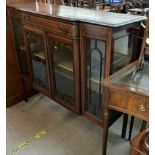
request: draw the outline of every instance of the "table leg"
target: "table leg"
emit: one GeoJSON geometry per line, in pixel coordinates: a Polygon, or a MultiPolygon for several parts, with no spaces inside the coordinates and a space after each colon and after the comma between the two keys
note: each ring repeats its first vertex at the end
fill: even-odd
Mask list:
{"type": "Polygon", "coordinates": [[[108,134],[109,120],[109,111],[108,106],[109,100],[110,96],[109,98],[109,93],[108,89],[105,89],[105,93],[104,104],[103,109],[104,107],[103,112],[103,147],[102,145],[103,149],[102,147],[103,151],[102,149],[102,155],[106,155],[107,146],[108,134]]]}
{"type": "Polygon", "coordinates": [[[104,119],[103,132],[103,148],[102,155],[106,155],[107,144],[108,136],[108,113],[106,113],[108,112],[104,113],[104,119]]]}
{"type": "Polygon", "coordinates": [[[129,134],[128,139],[129,141],[131,139],[132,131],[134,123],[134,116],[131,116],[130,126],[129,130],[129,134]]]}
{"type": "Polygon", "coordinates": [[[128,119],[128,114],[123,114],[123,120],[122,131],[121,138],[125,138],[126,136],[127,127],[128,119]]]}

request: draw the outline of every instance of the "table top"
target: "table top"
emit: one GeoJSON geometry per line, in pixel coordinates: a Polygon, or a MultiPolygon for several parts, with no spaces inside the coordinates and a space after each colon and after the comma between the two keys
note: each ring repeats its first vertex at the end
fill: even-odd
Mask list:
{"type": "Polygon", "coordinates": [[[133,15],[129,14],[125,14],[108,12],[104,10],[96,10],[84,8],[73,7],[62,5],[54,5],[45,3],[37,2],[26,2],[28,3],[23,3],[7,4],[7,6],[15,8],[18,10],[20,10],[32,13],[49,16],[49,17],[53,17],[61,19],[65,19],[65,20],[89,23],[94,24],[106,26],[111,27],[118,27],[133,23],[139,22],[146,19],[146,17],[142,16],[133,15]]]}
{"type": "Polygon", "coordinates": [[[119,71],[115,73],[111,76],[105,80],[104,79],[103,85],[109,88],[122,90],[124,91],[128,91],[132,92],[146,96],[149,96],[149,63],[147,62],[144,63],[144,68],[136,73],[135,77],[133,78],[132,74],[134,70],[137,63],[137,61],[136,61],[131,64],[125,67],[119,71]]]}

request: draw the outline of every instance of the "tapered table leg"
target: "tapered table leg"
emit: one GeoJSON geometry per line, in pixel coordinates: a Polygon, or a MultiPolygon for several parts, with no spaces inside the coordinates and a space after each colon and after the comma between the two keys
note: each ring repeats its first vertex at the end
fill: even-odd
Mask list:
{"type": "Polygon", "coordinates": [[[122,131],[121,138],[125,138],[126,136],[127,127],[128,119],[128,114],[123,114],[123,120],[122,131]]]}
{"type": "Polygon", "coordinates": [[[102,155],[106,155],[107,146],[108,134],[108,113],[104,113],[104,119],[103,132],[103,148],[102,155]]]}
{"type": "Polygon", "coordinates": [[[131,116],[130,126],[129,130],[129,134],[128,139],[129,141],[131,139],[132,133],[134,122],[134,116],[131,116]]]}
{"type": "Polygon", "coordinates": [[[109,103],[109,93],[108,89],[105,89],[105,99],[104,102],[105,100],[104,105],[103,109],[104,107],[103,112],[103,146],[102,155],[106,155],[107,146],[108,134],[109,120],[109,111],[108,107],[109,103]]]}

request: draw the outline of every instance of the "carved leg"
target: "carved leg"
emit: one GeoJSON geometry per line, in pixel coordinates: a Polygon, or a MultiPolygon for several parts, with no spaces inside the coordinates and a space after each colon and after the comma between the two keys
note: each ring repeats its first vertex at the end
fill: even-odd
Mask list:
{"type": "Polygon", "coordinates": [[[132,131],[134,123],[134,116],[131,116],[130,126],[129,131],[129,132],[128,140],[130,140],[132,135],[132,131]]]}
{"type": "Polygon", "coordinates": [[[122,131],[121,138],[125,138],[126,136],[127,127],[128,119],[128,114],[123,114],[123,120],[122,131]]]}

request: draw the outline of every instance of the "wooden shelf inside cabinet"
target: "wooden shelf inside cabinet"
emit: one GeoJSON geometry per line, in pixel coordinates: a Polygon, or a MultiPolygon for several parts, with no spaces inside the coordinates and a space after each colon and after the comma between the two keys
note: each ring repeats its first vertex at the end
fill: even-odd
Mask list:
{"type": "Polygon", "coordinates": [[[62,71],[65,75],[72,76],[73,71],[72,62],[70,61],[61,61],[63,62],[58,62],[56,66],[55,66],[57,70],[62,71]]]}
{"type": "MultiPolygon", "coordinates": [[[[58,58],[58,56],[55,61],[57,61],[56,65],[57,64],[56,66],[55,66],[57,70],[61,71],[66,74],[63,75],[65,75],[72,76],[73,70],[73,66],[71,61],[72,59],[71,60],[70,55],[66,56],[67,55],[64,55],[65,57],[58,58]]],[[[93,78],[92,76],[91,80],[93,83],[93,84],[97,85],[101,84],[100,83],[98,79],[98,73],[94,73],[93,78]]]]}
{"type": "Polygon", "coordinates": [[[45,56],[43,51],[38,51],[40,52],[34,52],[33,55],[40,58],[41,59],[45,60],[45,56]]]}
{"type": "Polygon", "coordinates": [[[43,56],[43,52],[39,51],[41,52],[34,52],[32,55],[32,59],[37,60],[35,61],[40,61],[44,63],[46,63],[46,60],[44,54],[43,56]]]}
{"type": "Polygon", "coordinates": [[[63,50],[65,51],[53,51],[58,53],[56,55],[55,53],[54,61],[56,65],[55,66],[57,70],[61,71],[65,74],[69,76],[72,76],[73,74],[73,64],[72,60],[73,60],[71,53],[71,50],[70,52],[63,50]]]}

